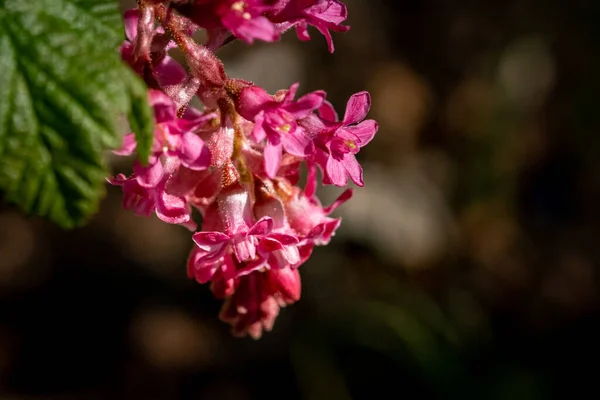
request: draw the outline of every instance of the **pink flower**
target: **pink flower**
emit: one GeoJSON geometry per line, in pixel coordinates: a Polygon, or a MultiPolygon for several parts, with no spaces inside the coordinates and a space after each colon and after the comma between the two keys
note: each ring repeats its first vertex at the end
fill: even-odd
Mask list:
{"type": "MultiPolygon", "coordinates": [[[[150,102],[154,109],[156,123],[151,154],[148,161],[148,167],[142,167],[138,162],[133,166],[140,186],[153,187],[163,178],[163,165],[160,159],[161,156],[176,158],[187,168],[194,170],[204,170],[210,165],[210,153],[204,142],[195,132],[199,128],[215,116],[212,114],[204,115],[199,113],[195,114],[188,113],[189,119],[181,119],[177,118],[175,106],[172,100],[162,92],[157,90],[149,90],[150,102]]],[[[124,136],[122,148],[113,152],[118,155],[131,155],[137,146],[133,132],[124,136]]]]}
{"type": "MultiPolygon", "coordinates": [[[[189,170],[204,171],[210,164],[210,153],[202,140],[194,131],[213,115],[189,114],[189,119],[178,119],[172,100],[160,91],[151,90],[149,95],[151,104],[154,109],[156,123],[152,151],[146,167],[136,161],[133,168],[134,172],[128,179],[122,174],[108,181],[112,184],[124,187],[124,208],[136,210],[136,214],[148,216],[153,210],[162,221],[174,224],[185,224],[189,228],[195,230],[195,225],[191,219],[191,208],[185,196],[186,192],[190,190],[190,180],[193,176],[186,177],[177,173],[182,166],[189,170]]],[[[133,132],[124,136],[122,148],[113,152],[119,155],[131,155],[137,146],[133,132]]]]}
{"type": "MultiPolygon", "coordinates": [[[[202,259],[205,253],[198,247],[194,247],[189,256],[187,265],[188,277],[196,279],[197,282],[204,284],[210,281],[220,281],[218,280],[228,281],[234,278],[236,274],[236,265],[232,254],[226,254],[212,261],[207,261],[202,259]],[[215,276],[215,274],[220,271],[219,276],[215,276]]],[[[225,288],[223,294],[229,293],[225,288]]],[[[222,287],[229,286],[230,285],[226,285],[222,287]]],[[[225,284],[228,282],[222,282],[225,284]]]]}
{"type": "Polygon", "coordinates": [[[216,231],[203,231],[195,233],[192,238],[199,249],[196,259],[196,263],[210,263],[225,255],[230,248],[232,248],[236,257],[240,262],[252,259],[256,254],[256,248],[257,238],[254,236],[263,236],[270,228],[270,218],[265,218],[258,221],[253,225],[239,229],[234,233],[228,234],[216,231]]]}
{"type": "Polygon", "coordinates": [[[280,165],[282,156],[282,147],[290,154],[301,157],[305,157],[312,152],[312,143],[305,133],[303,128],[297,125],[296,119],[304,118],[322,105],[325,97],[325,91],[316,91],[303,96],[295,102],[293,99],[298,87],[297,83],[292,85],[288,91],[279,93],[275,96],[271,96],[262,88],[255,86],[243,88],[236,103],[236,109],[246,119],[254,122],[253,137],[256,142],[260,142],[266,138],[267,142],[264,151],[264,165],[266,174],[270,178],[275,178],[280,165]]]}
{"type": "MultiPolygon", "coordinates": [[[[196,225],[191,220],[191,208],[184,197],[168,188],[168,180],[171,175],[167,173],[153,186],[141,186],[139,177],[134,174],[128,178],[122,174],[118,174],[115,178],[107,179],[110,184],[123,187],[123,205],[125,209],[133,209],[137,215],[145,216],[149,216],[152,212],[156,212],[157,217],[165,222],[172,224],[182,224],[192,231],[196,229],[196,225]]],[[[142,173],[145,173],[142,166],[142,173]]],[[[167,172],[171,169],[169,166],[167,172]]]]}
{"type": "Polygon", "coordinates": [[[257,218],[271,217],[273,224],[272,230],[267,234],[259,238],[259,243],[257,247],[258,259],[249,264],[246,269],[249,271],[266,267],[280,269],[288,267],[297,268],[301,262],[301,257],[298,248],[300,244],[300,240],[290,226],[287,219],[283,203],[273,192],[273,187],[266,184],[257,184],[255,192],[256,198],[254,206],[254,213],[257,218]]]}
{"type": "Polygon", "coordinates": [[[154,196],[150,189],[140,186],[136,178],[128,178],[123,174],[119,174],[112,178],[107,178],[107,180],[110,184],[123,187],[123,208],[127,210],[133,210],[136,215],[145,216],[150,216],[156,207],[156,201],[154,196]]]}
{"type": "Polygon", "coordinates": [[[166,54],[167,49],[173,46],[168,41],[161,46],[157,43],[153,46],[152,39],[160,39],[164,38],[162,28],[154,29],[154,20],[149,24],[144,24],[144,34],[148,38],[142,43],[137,43],[138,39],[138,27],[140,19],[140,13],[138,9],[130,9],[125,12],[124,17],[126,38],[121,47],[121,55],[122,59],[131,65],[137,73],[143,76],[144,72],[144,68],[149,67],[154,78],[161,87],[171,85],[175,85],[184,81],[187,75],[184,68],[177,62],[166,54]],[[152,63],[150,63],[150,54],[153,50],[156,55],[162,55],[158,61],[156,56],[152,56],[152,63]],[[158,32],[161,37],[154,34],[158,32]],[[138,60],[141,58],[146,58],[143,60],[138,60]]]}
{"type": "Polygon", "coordinates": [[[344,32],[349,30],[349,27],[340,24],[347,19],[347,10],[345,5],[337,0],[279,0],[273,7],[272,11],[266,14],[270,20],[279,24],[280,31],[283,31],[295,25],[297,34],[300,40],[309,40],[310,38],[307,29],[307,25],[312,25],[316,28],[325,36],[328,45],[328,49],[332,54],[334,50],[333,40],[329,31],[344,32]]]}
{"type": "MultiPolygon", "coordinates": [[[[268,216],[254,222],[250,202],[249,192],[240,184],[234,167],[230,166],[224,173],[224,179],[228,179],[227,174],[233,175],[228,184],[218,195],[216,201],[219,220],[211,225],[221,229],[214,231],[207,231],[207,224],[204,225],[205,230],[194,234],[192,238],[201,252],[197,259],[198,262],[211,262],[220,258],[231,248],[236,256],[237,260],[241,262],[254,258],[256,254],[256,245],[258,241],[258,237],[263,236],[270,232],[272,228],[272,219],[268,216]]],[[[204,217],[212,221],[217,219],[217,215],[213,214],[204,217]]],[[[216,211],[213,207],[212,212],[216,211]]]]}
{"type": "Polygon", "coordinates": [[[325,172],[323,183],[339,186],[346,186],[349,177],[357,186],[363,186],[363,171],[355,156],[361,148],[368,144],[373,138],[377,131],[379,125],[373,120],[362,121],[368,113],[370,106],[370,97],[368,92],[360,92],[351,96],[347,104],[344,118],[340,123],[332,106],[326,101],[319,110],[322,121],[313,115],[303,121],[303,124],[307,130],[316,131],[314,142],[316,148],[314,159],[325,172]]]}
{"type": "Polygon", "coordinates": [[[270,8],[264,4],[264,1],[255,0],[235,1],[237,0],[220,1],[220,3],[216,10],[217,15],[221,18],[221,22],[225,28],[229,29],[235,36],[249,44],[253,43],[254,38],[269,42],[277,40],[278,36],[274,25],[265,17],[261,15],[270,8]]]}
{"type": "Polygon", "coordinates": [[[220,318],[231,325],[234,335],[239,336],[249,335],[255,339],[259,339],[263,331],[270,331],[279,312],[280,308],[299,300],[301,289],[300,275],[296,269],[285,268],[274,270],[257,271],[236,279],[236,288],[234,293],[227,298],[221,310],[220,318]]]}
{"type": "Polygon", "coordinates": [[[327,245],[342,221],[340,217],[336,219],[328,217],[335,209],[352,197],[352,189],[347,189],[335,200],[333,204],[327,207],[322,207],[320,201],[315,197],[310,197],[296,188],[292,197],[284,203],[287,217],[291,227],[299,234],[303,236],[306,242],[318,245],[327,245]]]}
{"type": "MultiPolygon", "coordinates": [[[[229,77],[215,50],[237,37],[249,44],[256,40],[273,41],[292,26],[301,40],[309,40],[308,25],[316,27],[325,37],[330,51],[334,50],[330,31],[345,32],[346,7],[338,0],[204,0],[182,1],[142,0],[138,9],[127,11],[124,16],[127,40],[121,46],[121,57],[146,81],[156,123],[148,162],[134,161],[131,175],[119,174],[107,181],[122,188],[124,208],[133,210],[135,214],[148,216],[154,213],[165,222],[184,226],[192,231],[193,245],[187,261],[187,276],[202,284],[209,283],[214,297],[225,300],[219,318],[230,324],[235,335],[257,338],[272,328],[281,308],[300,299],[301,281],[298,268],[308,260],[315,246],[328,244],[342,221],[329,215],[352,196],[352,189],[345,190],[332,205],[324,207],[316,196],[317,170],[321,171],[323,184],[346,185],[349,178],[359,186],[363,185],[362,170],[354,155],[373,138],[377,130],[376,121],[364,120],[371,106],[368,92],[357,93],[349,99],[344,117],[341,122],[322,91],[314,91],[295,100],[298,82],[272,95],[249,81],[229,77]],[[185,69],[167,55],[173,47],[178,47],[187,65],[185,69]],[[297,186],[303,163],[308,167],[308,177],[304,190],[297,186]],[[203,45],[192,36],[197,28],[203,28],[208,37],[203,45]],[[203,217],[200,232],[192,218],[193,209],[203,217]],[[200,109],[188,107],[194,99],[201,103],[200,109]]],[[[113,153],[130,156],[137,148],[135,136],[131,133],[124,136],[122,147],[113,153]]]]}
{"type": "Polygon", "coordinates": [[[270,42],[277,40],[279,36],[274,25],[263,14],[270,9],[264,0],[200,0],[192,3],[174,6],[183,14],[187,16],[198,25],[208,30],[211,36],[220,36],[219,31],[226,29],[230,31],[238,38],[249,44],[253,43],[254,39],[270,42]]]}

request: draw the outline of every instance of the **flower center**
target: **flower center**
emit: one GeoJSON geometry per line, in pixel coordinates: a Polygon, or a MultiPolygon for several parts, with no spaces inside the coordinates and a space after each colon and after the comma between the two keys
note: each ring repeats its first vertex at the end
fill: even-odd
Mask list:
{"type": "Polygon", "coordinates": [[[278,125],[278,130],[282,131],[286,133],[289,133],[291,129],[291,125],[289,124],[284,124],[279,126],[278,125]]]}
{"type": "Polygon", "coordinates": [[[345,144],[351,149],[354,150],[356,147],[356,145],[354,141],[350,140],[345,140],[345,144]]]}
{"type": "Polygon", "coordinates": [[[231,5],[231,9],[238,12],[242,14],[242,17],[247,20],[251,20],[251,17],[250,13],[244,11],[247,5],[244,1],[238,1],[236,2],[235,2],[231,5]]]}
{"type": "Polygon", "coordinates": [[[169,151],[173,151],[174,149],[169,143],[167,130],[165,128],[162,124],[158,124],[157,127],[158,128],[160,133],[159,136],[159,141],[160,141],[162,145],[162,149],[161,149],[163,153],[167,153],[169,151]]]}

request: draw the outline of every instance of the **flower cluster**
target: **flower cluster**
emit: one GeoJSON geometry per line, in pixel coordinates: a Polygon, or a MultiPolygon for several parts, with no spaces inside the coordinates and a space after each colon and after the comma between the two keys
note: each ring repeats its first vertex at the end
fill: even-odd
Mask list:
{"type": "MultiPolygon", "coordinates": [[[[182,225],[191,231],[194,244],[187,265],[188,276],[200,283],[209,283],[213,295],[225,301],[219,318],[231,324],[234,334],[259,338],[264,330],[270,330],[281,308],[298,300],[301,286],[298,269],[310,256],[314,247],[328,244],[342,220],[328,216],[352,195],[352,189],[345,190],[332,205],[324,207],[315,195],[319,170],[325,185],[346,186],[349,177],[357,186],[363,186],[362,169],[355,157],[356,153],[372,139],[377,130],[377,122],[365,119],[370,107],[370,97],[366,91],[351,96],[341,121],[323,91],[316,91],[297,98],[298,84],[272,94],[248,81],[227,77],[215,50],[236,38],[251,43],[256,39],[273,42],[287,29],[294,27],[300,39],[308,40],[307,25],[313,25],[326,37],[329,49],[333,51],[330,31],[345,31],[346,7],[338,0],[218,0],[172,1],[140,0],[138,8],[125,12],[126,41],[121,46],[121,57],[147,82],[156,123],[152,148],[147,163],[135,162],[131,176],[121,174],[109,179],[109,183],[123,187],[123,206],[144,217],[153,214],[166,223],[182,225]],[[186,69],[167,54],[173,47],[179,47],[185,56],[186,69]],[[207,43],[199,44],[190,37],[198,29],[206,29],[207,43]],[[303,163],[309,172],[304,189],[297,186],[303,163]],[[203,105],[202,111],[188,105],[195,95],[203,105]],[[194,209],[202,216],[201,230],[191,216],[194,209]]],[[[137,149],[134,134],[126,134],[117,155],[130,155],[137,149]]]]}

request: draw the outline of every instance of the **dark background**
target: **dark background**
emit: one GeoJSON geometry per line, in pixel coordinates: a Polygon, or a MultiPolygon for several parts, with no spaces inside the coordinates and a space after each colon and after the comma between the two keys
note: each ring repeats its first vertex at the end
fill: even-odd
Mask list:
{"type": "MultiPolygon", "coordinates": [[[[99,213],[87,227],[65,233],[47,222],[25,217],[10,206],[0,208],[0,399],[263,399],[475,398],[480,399],[553,399],[597,396],[598,379],[600,222],[599,106],[600,3],[596,1],[347,0],[350,32],[334,35],[336,53],[328,55],[324,39],[313,29],[311,42],[301,43],[291,31],[278,44],[230,44],[220,52],[230,75],[254,80],[273,92],[299,80],[301,93],[323,88],[340,113],[351,93],[369,89],[374,104],[370,116],[381,123],[376,139],[358,155],[365,169],[365,187],[357,189],[355,197],[336,212],[345,220],[329,247],[318,248],[302,269],[303,299],[282,312],[273,330],[258,341],[233,338],[217,317],[220,306],[206,287],[186,279],[185,261],[192,244],[188,231],[123,211],[119,190],[111,187],[99,213]]],[[[326,204],[341,192],[334,187],[320,191],[326,204]]],[[[123,161],[110,158],[115,170],[128,167],[123,161]]]]}

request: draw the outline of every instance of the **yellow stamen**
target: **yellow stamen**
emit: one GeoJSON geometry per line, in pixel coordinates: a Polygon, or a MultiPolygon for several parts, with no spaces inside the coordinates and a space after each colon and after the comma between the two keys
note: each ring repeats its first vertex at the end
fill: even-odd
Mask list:
{"type": "Polygon", "coordinates": [[[355,141],[347,140],[346,139],[345,144],[352,149],[355,149],[356,148],[356,144],[353,142],[355,141]]]}
{"type": "Polygon", "coordinates": [[[237,1],[231,5],[231,9],[235,11],[242,12],[244,11],[246,5],[244,1],[237,1]]]}

